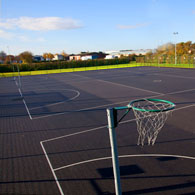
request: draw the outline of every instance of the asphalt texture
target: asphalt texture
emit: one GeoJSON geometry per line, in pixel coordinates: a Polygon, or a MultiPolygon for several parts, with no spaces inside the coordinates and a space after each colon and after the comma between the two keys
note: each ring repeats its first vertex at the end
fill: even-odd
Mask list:
{"type": "MultiPolygon", "coordinates": [[[[15,195],[19,194],[56,195],[60,194],[75,195],[115,194],[109,136],[107,125],[107,119],[106,108],[120,106],[126,106],[131,100],[153,97],[171,101],[176,104],[176,108],[169,117],[165,125],[160,132],[154,146],[137,146],[137,140],[138,136],[135,117],[131,110],[116,129],[121,177],[121,185],[123,194],[195,194],[195,69],[185,69],[149,67],[130,68],[67,73],[31,76],[24,76],[20,78],[0,78],[0,194],[15,195]],[[149,156],[141,156],[143,154],[149,156]]],[[[120,117],[124,111],[120,111],[120,117]]]]}

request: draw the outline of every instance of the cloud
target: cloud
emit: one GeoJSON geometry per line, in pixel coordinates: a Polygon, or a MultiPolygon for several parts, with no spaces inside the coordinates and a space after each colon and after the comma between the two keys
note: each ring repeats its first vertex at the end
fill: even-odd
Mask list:
{"type": "Polygon", "coordinates": [[[136,29],[141,27],[148,26],[148,24],[146,23],[141,23],[143,24],[128,25],[118,25],[117,28],[122,29],[136,29]]]}
{"type": "Polygon", "coordinates": [[[22,35],[17,35],[16,38],[23,42],[45,42],[45,40],[43,37],[33,38],[28,37],[30,36],[22,35]]]}
{"type": "Polygon", "coordinates": [[[0,38],[11,40],[14,36],[13,34],[0,29],[0,38]]]}
{"type": "Polygon", "coordinates": [[[18,40],[22,42],[39,42],[39,43],[47,41],[42,37],[36,37],[32,38],[23,34],[11,33],[7,31],[1,30],[0,28],[0,39],[12,40],[18,40]]]}
{"type": "Polygon", "coordinates": [[[71,18],[50,17],[35,18],[31,17],[30,17],[22,17],[18,18],[15,18],[0,20],[0,27],[7,29],[17,29],[17,28],[26,30],[39,31],[43,31],[60,30],[64,30],[80,28],[82,27],[79,21],[75,20],[71,18]]]}

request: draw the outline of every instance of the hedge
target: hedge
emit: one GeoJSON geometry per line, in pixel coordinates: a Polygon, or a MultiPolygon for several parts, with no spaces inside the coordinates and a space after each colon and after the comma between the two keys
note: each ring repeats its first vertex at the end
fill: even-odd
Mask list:
{"type": "Polygon", "coordinates": [[[12,64],[14,65],[6,64],[1,64],[0,67],[0,72],[4,73],[5,72],[12,72],[13,70],[13,68],[16,72],[18,67],[20,71],[27,71],[46,70],[59,69],[78,68],[84,67],[103,66],[110,65],[123,64],[127,64],[131,61],[129,57],[125,57],[127,58],[106,59],[87,60],[85,61],[61,61],[43,62],[27,64],[12,64]]]}

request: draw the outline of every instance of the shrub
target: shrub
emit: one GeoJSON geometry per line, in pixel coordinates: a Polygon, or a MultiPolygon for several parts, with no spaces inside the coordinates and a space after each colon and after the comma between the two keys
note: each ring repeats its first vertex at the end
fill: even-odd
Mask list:
{"type": "MultiPolygon", "coordinates": [[[[113,65],[122,64],[126,64],[130,63],[130,58],[128,57],[124,58],[112,59],[100,59],[81,61],[63,61],[45,62],[26,64],[18,64],[20,71],[27,71],[44,70],[60,69],[77,68],[85,67],[102,66],[113,65]]],[[[4,65],[0,65],[0,72],[12,72],[13,70],[13,66],[15,66],[16,69],[14,70],[17,70],[17,65],[4,65]]]]}

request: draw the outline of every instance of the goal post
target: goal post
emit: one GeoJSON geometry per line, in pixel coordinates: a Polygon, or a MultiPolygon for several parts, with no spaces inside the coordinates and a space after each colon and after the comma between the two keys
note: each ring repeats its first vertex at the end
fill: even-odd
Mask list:
{"type": "Polygon", "coordinates": [[[108,125],[110,141],[112,157],[113,171],[114,175],[115,191],[116,195],[122,195],[121,189],[120,176],[120,171],[118,159],[118,152],[117,147],[116,134],[115,129],[116,125],[114,119],[116,116],[116,110],[113,108],[109,108],[108,110],[107,108],[108,125]]]}
{"type": "Polygon", "coordinates": [[[108,108],[107,110],[107,114],[109,134],[111,149],[112,159],[113,171],[114,175],[115,191],[116,195],[122,195],[121,185],[120,178],[120,169],[118,157],[117,140],[116,133],[115,129],[123,118],[128,114],[130,110],[133,110],[136,119],[138,135],[138,140],[137,145],[141,145],[143,146],[145,142],[146,137],[148,141],[148,145],[154,145],[155,142],[158,135],[158,134],[164,125],[169,115],[175,107],[175,104],[171,102],[166,100],[156,99],[138,99],[140,100],[135,100],[131,102],[126,106],[122,107],[108,108]],[[117,115],[119,110],[126,110],[126,111],[118,121],[117,115]]]}

